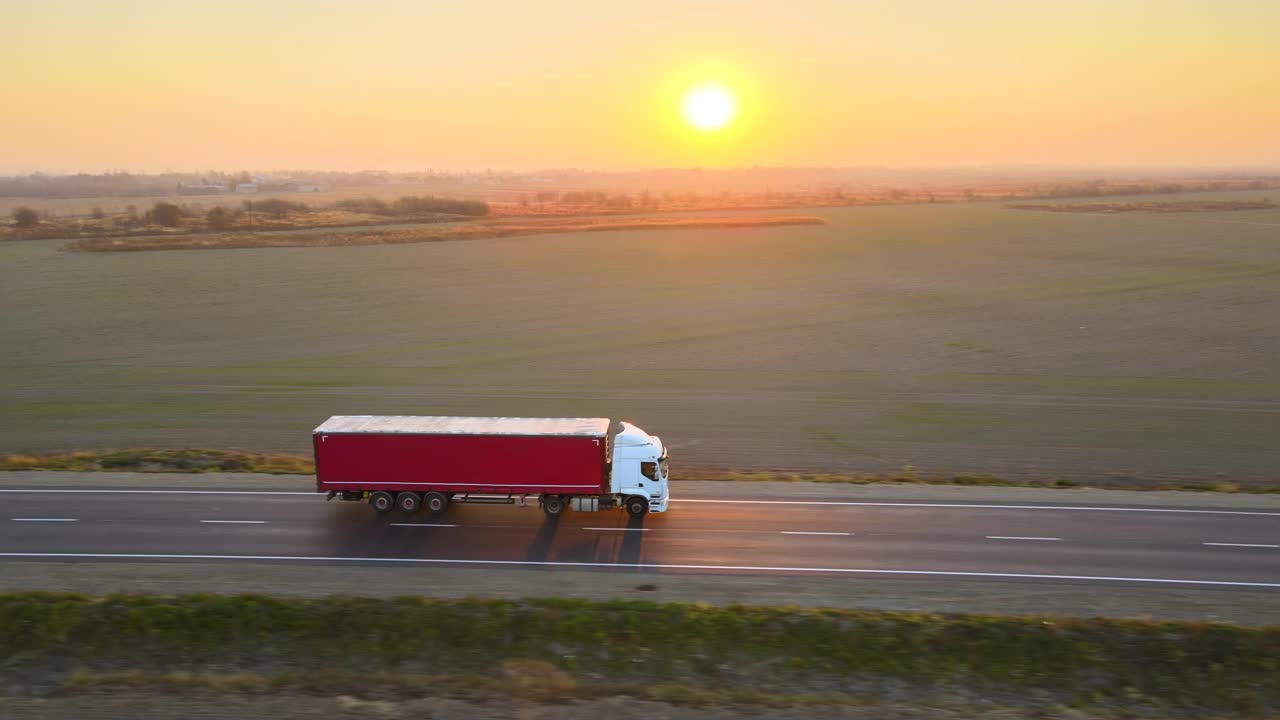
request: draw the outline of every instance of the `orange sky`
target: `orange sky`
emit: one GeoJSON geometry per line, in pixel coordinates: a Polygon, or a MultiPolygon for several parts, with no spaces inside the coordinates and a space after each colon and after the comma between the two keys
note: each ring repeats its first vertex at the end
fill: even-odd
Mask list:
{"type": "Polygon", "coordinates": [[[659,166],[1053,164],[1280,165],[1280,2],[1273,0],[825,2],[467,2],[171,0],[5,0],[1,5],[0,172],[273,168],[392,169],[528,169],[544,167],[634,168],[659,166]],[[722,82],[738,94],[742,115],[722,133],[694,133],[680,118],[679,98],[690,85],[722,82]]]}

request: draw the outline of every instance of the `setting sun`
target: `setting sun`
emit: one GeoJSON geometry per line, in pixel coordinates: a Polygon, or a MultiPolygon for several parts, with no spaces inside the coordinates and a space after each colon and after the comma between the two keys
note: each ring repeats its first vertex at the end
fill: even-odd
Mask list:
{"type": "Polygon", "coordinates": [[[737,113],[738,107],[737,97],[727,88],[718,84],[709,84],[693,88],[684,97],[682,104],[682,113],[688,123],[699,130],[710,132],[722,129],[732,121],[737,113]]]}

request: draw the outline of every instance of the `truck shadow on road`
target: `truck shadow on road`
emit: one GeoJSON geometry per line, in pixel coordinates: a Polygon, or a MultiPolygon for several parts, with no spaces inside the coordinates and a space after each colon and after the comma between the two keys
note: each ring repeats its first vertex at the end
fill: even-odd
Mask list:
{"type": "Polygon", "coordinates": [[[624,524],[596,515],[575,514],[558,518],[527,518],[515,523],[494,522],[483,513],[472,509],[454,508],[447,517],[406,516],[399,513],[377,515],[364,506],[357,505],[350,507],[334,507],[329,514],[327,536],[317,553],[334,557],[427,559],[545,563],[589,563],[634,565],[643,562],[645,518],[628,518],[624,524]]]}
{"type": "Polygon", "coordinates": [[[559,518],[547,518],[538,530],[525,555],[525,560],[529,562],[546,562],[552,560],[552,551],[561,522],[559,518]]]}
{"type": "Polygon", "coordinates": [[[641,553],[644,534],[643,530],[644,522],[643,518],[629,518],[627,526],[628,530],[622,533],[623,537],[620,550],[615,562],[627,564],[637,564],[641,562],[641,553]]]}
{"type": "Polygon", "coordinates": [[[644,537],[643,519],[630,518],[624,529],[620,527],[615,530],[588,530],[578,522],[548,518],[538,530],[525,555],[525,560],[531,562],[564,562],[585,563],[636,564],[641,562],[644,537]]]}
{"type": "MultiPolygon", "coordinates": [[[[398,529],[390,525],[397,520],[390,516],[380,516],[372,512],[367,506],[357,505],[338,509],[329,516],[329,533],[332,540],[328,554],[337,557],[405,557],[403,551],[407,549],[393,544],[396,540],[407,541],[412,538],[400,532],[401,538],[396,537],[398,529]]],[[[420,546],[423,537],[419,533],[414,540],[414,545],[420,546]]]]}
{"type": "Polygon", "coordinates": [[[335,510],[329,519],[330,555],[337,557],[428,557],[433,556],[443,538],[439,536],[440,528],[426,527],[406,528],[396,527],[395,523],[411,523],[430,519],[415,519],[397,512],[387,515],[376,515],[367,508],[359,505],[335,510]]]}

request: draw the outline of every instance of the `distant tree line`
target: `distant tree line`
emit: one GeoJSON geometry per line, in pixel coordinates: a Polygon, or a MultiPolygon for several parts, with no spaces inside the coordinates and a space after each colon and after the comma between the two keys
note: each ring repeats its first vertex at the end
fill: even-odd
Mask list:
{"type": "MultiPolygon", "coordinates": [[[[204,213],[205,222],[210,229],[223,230],[233,227],[236,219],[248,213],[252,213],[278,219],[286,217],[290,212],[306,212],[312,210],[307,204],[275,198],[262,200],[244,200],[240,210],[232,210],[220,205],[212,208],[204,213]]],[[[183,218],[199,215],[196,209],[186,206],[163,201],[159,201],[142,216],[143,223],[168,227],[180,227],[183,218]]],[[[136,212],[131,205],[130,216],[136,220],[136,212]]]]}
{"type": "Polygon", "coordinates": [[[461,200],[428,196],[404,196],[390,203],[372,197],[362,198],[350,198],[338,201],[330,205],[331,208],[345,211],[388,216],[404,216],[437,213],[471,216],[482,216],[490,214],[490,207],[487,202],[472,200],[461,200]]]}
{"type": "MultiPolygon", "coordinates": [[[[210,171],[201,173],[164,173],[151,175],[117,172],[90,174],[53,175],[39,172],[20,176],[0,177],[0,196],[21,197],[67,198],[105,196],[135,196],[184,194],[183,186],[200,185],[216,185],[232,191],[237,183],[252,182],[252,175],[248,171],[227,172],[210,171]]],[[[387,182],[387,174],[372,172],[331,172],[297,171],[296,177],[304,178],[306,182],[337,187],[367,186],[387,182]]],[[[278,171],[284,175],[290,171],[278,171]]]]}
{"type": "Polygon", "coordinates": [[[1260,179],[1254,179],[1247,181],[1231,181],[1223,180],[1168,182],[1138,182],[1122,183],[1099,180],[1077,183],[1056,183],[1032,186],[1024,193],[1012,193],[1026,197],[1051,199],[1058,198],[1114,196],[1121,195],[1174,194],[1189,192],[1199,192],[1237,190],[1263,190],[1272,188],[1276,184],[1260,179]]]}
{"type": "MultiPolygon", "coordinates": [[[[315,213],[316,208],[306,203],[272,197],[263,199],[244,199],[239,208],[217,205],[206,211],[199,206],[160,201],[142,212],[136,205],[129,205],[124,213],[110,218],[101,208],[94,208],[91,215],[96,220],[107,220],[118,229],[134,229],[145,225],[173,228],[198,228],[201,223],[196,218],[202,218],[207,229],[218,231],[244,226],[251,230],[255,229],[255,218],[285,219],[294,214],[315,213]]],[[[374,198],[356,198],[339,201],[329,207],[344,210],[392,217],[419,218],[425,215],[447,214],[467,216],[482,216],[490,213],[490,206],[483,201],[450,199],[430,196],[404,196],[390,203],[374,198]]],[[[25,230],[37,228],[43,220],[57,222],[26,206],[14,208],[12,215],[12,227],[25,230]]],[[[97,225],[95,231],[109,228],[97,225]]]]}
{"type": "MultiPolygon", "coordinates": [[[[593,191],[568,191],[564,192],[548,191],[539,191],[532,196],[533,201],[542,204],[555,204],[567,206],[579,206],[602,207],[612,210],[655,209],[659,206],[658,201],[647,190],[642,192],[636,197],[626,194],[609,195],[603,192],[593,191]]],[[[528,206],[531,202],[529,196],[521,196],[520,200],[521,206],[528,206]]]]}

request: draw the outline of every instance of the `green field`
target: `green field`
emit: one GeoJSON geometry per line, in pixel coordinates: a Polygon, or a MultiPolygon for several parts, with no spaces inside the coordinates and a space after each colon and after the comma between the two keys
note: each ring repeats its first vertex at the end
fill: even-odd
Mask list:
{"type": "MultiPolygon", "coordinates": [[[[195,446],[306,453],[310,429],[331,414],[607,415],[631,419],[670,441],[676,467],[689,464],[892,473],[909,464],[922,473],[986,473],[1006,477],[1159,481],[1183,479],[1250,485],[1276,481],[1280,448],[1280,211],[1101,215],[1010,210],[998,204],[888,206],[814,210],[828,225],[745,230],[605,232],[419,245],[106,254],[61,252],[59,240],[0,244],[0,451],[21,452],[128,446],[195,446]]],[[[1215,199],[1256,199],[1258,193],[1220,193],[1215,199]]]]}

